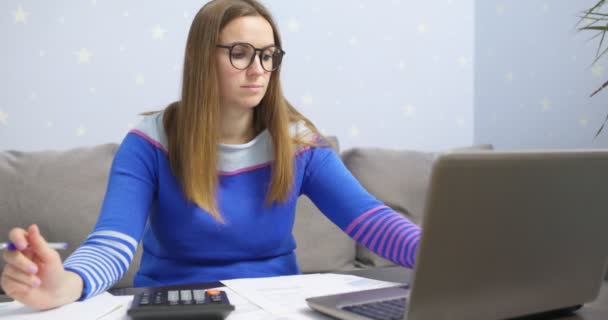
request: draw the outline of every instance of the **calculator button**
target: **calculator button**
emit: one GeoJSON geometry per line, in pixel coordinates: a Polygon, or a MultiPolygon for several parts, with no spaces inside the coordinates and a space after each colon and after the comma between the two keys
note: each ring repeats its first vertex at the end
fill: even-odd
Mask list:
{"type": "Polygon", "coordinates": [[[152,299],[153,303],[153,304],[158,305],[162,304],[162,298],[163,293],[160,291],[156,291],[158,292],[155,292],[152,299]]]}
{"type": "Polygon", "coordinates": [[[167,296],[168,303],[171,305],[175,305],[179,304],[179,291],[175,290],[170,290],[172,291],[168,291],[167,296]]]}
{"type": "Polygon", "coordinates": [[[150,296],[148,292],[144,292],[141,297],[141,298],[139,302],[140,305],[149,305],[150,303],[150,296]]]}
{"type": "Polygon", "coordinates": [[[220,303],[222,302],[222,297],[221,292],[220,290],[212,289],[213,290],[208,290],[206,291],[206,295],[208,299],[209,302],[220,303]]]}
{"type": "Polygon", "coordinates": [[[192,290],[195,304],[204,304],[205,302],[205,297],[204,290],[200,290],[192,290]]]}
{"type": "Polygon", "coordinates": [[[180,290],[180,295],[182,304],[191,304],[192,302],[192,294],[191,290],[180,290]]]}

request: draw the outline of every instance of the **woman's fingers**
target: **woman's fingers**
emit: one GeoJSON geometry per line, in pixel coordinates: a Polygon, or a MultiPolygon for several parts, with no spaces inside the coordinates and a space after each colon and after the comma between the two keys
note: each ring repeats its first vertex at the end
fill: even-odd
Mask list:
{"type": "Polygon", "coordinates": [[[10,297],[14,299],[19,299],[20,296],[28,293],[29,290],[31,290],[31,287],[24,284],[13,281],[8,278],[3,276],[1,280],[1,285],[5,293],[10,297]]]}
{"type": "Polygon", "coordinates": [[[18,250],[22,250],[26,248],[28,246],[27,235],[27,231],[21,228],[14,228],[10,230],[9,235],[9,239],[15,246],[18,250]]]}
{"type": "Polygon", "coordinates": [[[14,267],[10,265],[5,266],[2,277],[6,277],[9,283],[9,287],[11,280],[15,284],[22,284],[32,288],[40,287],[41,281],[36,275],[25,273],[14,267]]]}
{"type": "Polygon", "coordinates": [[[2,274],[0,277],[0,285],[6,294],[12,298],[18,300],[22,296],[28,294],[32,288],[32,287],[14,279],[6,274],[9,267],[7,264],[3,270],[2,274]]]}
{"type": "Polygon", "coordinates": [[[38,272],[38,266],[31,260],[26,257],[22,252],[18,251],[3,250],[3,258],[7,266],[11,266],[25,273],[34,274],[38,272]]]}
{"type": "Polygon", "coordinates": [[[53,249],[49,247],[47,242],[41,234],[37,225],[33,224],[28,228],[27,235],[27,240],[31,247],[31,248],[42,262],[49,262],[56,261],[59,257],[58,253],[53,249]]]}

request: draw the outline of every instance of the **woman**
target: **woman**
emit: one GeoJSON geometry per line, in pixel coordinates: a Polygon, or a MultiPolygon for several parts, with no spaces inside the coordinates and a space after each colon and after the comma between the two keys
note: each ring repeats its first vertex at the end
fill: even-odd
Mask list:
{"type": "Polygon", "coordinates": [[[196,16],[191,27],[186,48],[181,100],[168,106],[164,111],[147,115],[139,125],[125,137],[113,161],[107,191],[97,224],[87,239],[63,264],[56,251],[49,248],[35,224],[26,230],[14,228],[8,236],[19,250],[4,252],[5,267],[2,274],[2,287],[9,296],[33,308],[46,309],[88,298],[110,288],[125,272],[142,237],[144,250],[140,267],[134,281],[134,286],[148,286],[217,281],[230,278],[286,275],[300,273],[294,252],[295,242],[291,232],[298,195],[305,194],[338,226],[356,240],[386,258],[407,267],[412,267],[420,235],[419,228],[375,199],[354,179],[311,122],[295,110],[284,98],[280,84],[280,65],[284,54],[276,25],[267,10],[255,0],[214,0],[205,5],[196,16]]]}

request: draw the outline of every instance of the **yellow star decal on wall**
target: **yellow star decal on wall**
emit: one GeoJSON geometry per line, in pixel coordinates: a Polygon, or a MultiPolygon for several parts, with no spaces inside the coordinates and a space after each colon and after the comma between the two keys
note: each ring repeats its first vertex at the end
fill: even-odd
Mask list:
{"type": "Polygon", "coordinates": [[[93,54],[87,49],[85,48],[81,48],[80,50],[74,53],[75,54],[77,55],[78,60],[78,64],[89,63],[91,58],[93,54]]]}
{"type": "Polygon", "coordinates": [[[543,98],[541,102],[542,110],[542,111],[546,111],[550,110],[551,106],[551,100],[550,102],[549,98],[545,97],[546,98],[543,98]]]}
{"type": "Polygon", "coordinates": [[[167,30],[163,29],[160,25],[156,25],[152,30],[153,38],[159,40],[163,40],[164,38],[165,33],[167,33],[167,30]]]}
{"type": "Polygon", "coordinates": [[[23,24],[27,23],[27,20],[30,14],[30,12],[24,11],[22,7],[20,5],[17,10],[17,11],[14,12],[14,19],[15,23],[23,23],[23,24]]]}
{"type": "Polygon", "coordinates": [[[0,111],[0,124],[5,125],[9,124],[8,123],[8,113],[0,111]]]}

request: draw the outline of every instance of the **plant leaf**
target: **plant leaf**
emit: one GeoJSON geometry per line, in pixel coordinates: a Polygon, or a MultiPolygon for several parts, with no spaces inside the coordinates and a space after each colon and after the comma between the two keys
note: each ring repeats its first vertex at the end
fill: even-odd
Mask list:
{"type": "Polygon", "coordinates": [[[597,89],[589,96],[592,97],[603,89],[607,86],[608,86],[608,81],[605,82],[597,89]]]}
{"type": "Polygon", "coordinates": [[[608,53],[608,48],[605,49],[601,52],[599,56],[596,56],[596,57],[592,63],[591,65],[595,64],[607,51],[608,53]]]}
{"type": "MultiPolygon", "coordinates": [[[[596,57],[598,57],[599,59],[600,55],[599,54],[602,47],[602,46],[606,32],[606,30],[605,29],[602,33],[602,34],[598,48],[596,53],[596,57]]],[[[608,25],[606,25],[606,28],[608,28],[608,25]]]]}
{"type": "Polygon", "coordinates": [[[588,18],[592,18],[589,16],[597,16],[604,17],[608,17],[608,14],[604,13],[594,12],[589,12],[585,14],[587,15],[585,16],[588,16],[588,18]]]}
{"type": "Polygon", "coordinates": [[[596,34],[587,40],[588,41],[590,41],[598,37],[599,36],[603,35],[605,33],[603,32],[597,32],[596,34]]]}
{"type": "Polygon", "coordinates": [[[604,127],[608,121],[608,113],[603,123],[599,129],[598,130],[594,137],[594,141],[597,138],[602,131],[604,127]]]}
{"type": "Polygon", "coordinates": [[[605,0],[600,0],[591,8],[584,11],[583,12],[584,14],[579,21],[578,25],[579,24],[584,20],[589,17],[590,14],[594,13],[594,9],[595,10],[599,8],[604,4],[605,0]]]}
{"type": "Polygon", "coordinates": [[[608,20],[608,15],[600,17],[596,17],[588,16],[582,18],[585,20],[591,21],[591,24],[595,23],[599,21],[603,21],[608,20]]]}
{"type": "Polygon", "coordinates": [[[604,31],[608,31],[608,26],[591,26],[587,27],[583,27],[578,30],[595,30],[604,31]]]}
{"type": "Polygon", "coordinates": [[[596,9],[600,7],[604,4],[605,0],[599,0],[601,1],[597,1],[599,2],[595,4],[592,8],[588,10],[588,12],[592,12],[596,9]]]}

